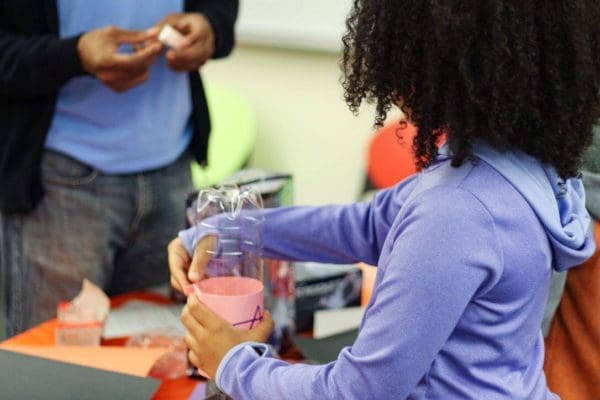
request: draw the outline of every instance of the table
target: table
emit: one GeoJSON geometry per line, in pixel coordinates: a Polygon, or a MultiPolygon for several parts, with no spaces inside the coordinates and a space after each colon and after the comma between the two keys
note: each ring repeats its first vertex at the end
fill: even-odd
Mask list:
{"type": "MultiPolygon", "coordinates": [[[[55,344],[55,332],[57,321],[54,319],[43,323],[18,335],[8,339],[3,343],[19,345],[37,345],[46,346],[55,344]]],[[[173,380],[163,380],[151,400],[168,400],[187,399],[194,389],[199,381],[195,379],[185,377],[173,380]]],[[[111,308],[117,307],[132,299],[150,301],[162,304],[166,304],[170,303],[170,299],[158,294],[149,292],[134,292],[125,295],[117,296],[111,300],[111,308]]],[[[125,344],[127,338],[118,338],[120,339],[102,340],[102,345],[109,345],[113,346],[125,344]]]]}

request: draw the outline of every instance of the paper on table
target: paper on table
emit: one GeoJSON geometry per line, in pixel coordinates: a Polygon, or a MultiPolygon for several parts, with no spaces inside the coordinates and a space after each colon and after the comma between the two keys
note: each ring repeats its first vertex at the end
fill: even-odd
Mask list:
{"type": "Polygon", "coordinates": [[[364,312],[364,308],[358,307],[347,307],[347,308],[320,310],[315,312],[314,317],[313,338],[317,339],[324,338],[358,328],[362,319],[364,312]]]}
{"type": "Polygon", "coordinates": [[[68,363],[101,369],[136,376],[145,377],[148,373],[153,365],[169,349],[165,348],[135,348],[112,346],[93,347],[83,346],[31,346],[3,344],[0,348],[10,351],[68,363]]]}
{"type": "Polygon", "coordinates": [[[157,331],[167,331],[181,334],[183,337],[184,329],[179,317],[184,305],[162,305],[150,302],[137,300],[130,300],[122,306],[111,310],[106,321],[102,336],[107,339],[131,336],[139,334],[157,331]]]}
{"type": "Polygon", "coordinates": [[[72,399],[85,400],[102,400],[111,399],[146,400],[151,398],[160,384],[159,380],[146,377],[135,376],[61,362],[0,349],[0,399],[33,399],[56,400],[72,399]]]}

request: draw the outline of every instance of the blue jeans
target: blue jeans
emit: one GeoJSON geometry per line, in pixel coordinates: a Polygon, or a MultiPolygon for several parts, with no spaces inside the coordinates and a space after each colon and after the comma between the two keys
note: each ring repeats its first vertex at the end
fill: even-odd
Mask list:
{"type": "Polygon", "coordinates": [[[42,163],[42,178],[46,193],[42,201],[32,213],[18,215],[0,215],[0,277],[3,301],[5,302],[7,333],[11,336],[55,316],[58,302],[72,299],[80,291],[83,279],[87,278],[102,288],[109,296],[168,282],[167,244],[185,224],[184,202],[187,194],[192,191],[189,163],[192,158],[186,153],[168,167],[142,173],[125,175],[106,175],[63,154],[46,151],[42,163]]]}

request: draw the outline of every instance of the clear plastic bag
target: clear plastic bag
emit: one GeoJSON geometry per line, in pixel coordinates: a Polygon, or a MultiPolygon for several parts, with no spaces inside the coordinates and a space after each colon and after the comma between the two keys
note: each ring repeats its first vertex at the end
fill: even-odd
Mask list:
{"type": "Polygon", "coordinates": [[[187,348],[181,335],[170,331],[156,331],[133,336],[127,341],[126,346],[130,347],[153,348],[168,348],[168,351],[155,362],[148,375],[151,377],[163,380],[170,379],[175,379],[186,376],[187,366],[187,348]]]}

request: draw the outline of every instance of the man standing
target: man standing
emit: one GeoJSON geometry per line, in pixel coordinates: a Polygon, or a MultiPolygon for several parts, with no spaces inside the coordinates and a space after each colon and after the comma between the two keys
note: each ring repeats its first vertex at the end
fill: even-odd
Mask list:
{"type": "Polygon", "coordinates": [[[92,280],[111,295],[166,282],[168,275],[165,247],[175,232],[183,226],[182,198],[192,189],[188,163],[193,158],[205,163],[210,125],[207,106],[198,70],[207,60],[227,56],[234,44],[233,29],[238,7],[238,0],[114,0],[99,2],[76,0],[6,0],[0,8],[0,249],[1,294],[7,318],[7,334],[12,335],[55,315],[57,302],[71,298],[79,291],[83,277],[92,280]],[[156,39],[156,31],[167,22],[184,35],[186,45],[179,49],[164,49],[156,39]]]}

